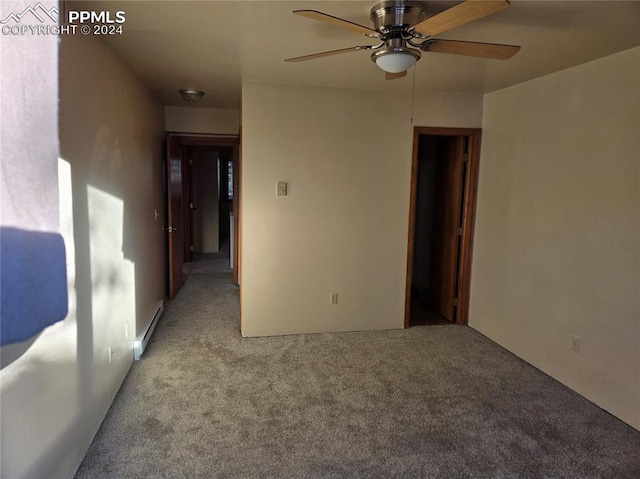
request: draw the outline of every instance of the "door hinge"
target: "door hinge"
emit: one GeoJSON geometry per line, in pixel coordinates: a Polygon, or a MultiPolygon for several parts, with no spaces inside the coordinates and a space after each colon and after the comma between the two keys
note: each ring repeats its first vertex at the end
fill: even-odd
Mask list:
{"type": "Polygon", "coordinates": [[[193,163],[192,159],[189,159],[189,165],[193,165],[193,163]]]}
{"type": "Polygon", "coordinates": [[[194,247],[192,244],[190,247],[190,251],[193,252],[194,251],[194,247]]]}
{"type": "Polygon", "coordinates": [[[193,203],[189,203],[190,210],[191,209],[193,210],[194,208],[195,210],[194,205],[193,203]]]}
{"type": "Polygon", "coordinates": [[[463,229],[462,227],[458,227],[458,236],[462,236],[463,229]]]}
{"type": "Polygon", "coordinates": [[[468,160],[468,155],[469,157],[468,153],[465,152],[464,157],[464,162],[466,163],[468,160]]]}
{"type": "Polygon", "coordinates": [[[458,306],[458,299],[459,298],[455,297],[453,302],[453,306],[456,307],[458,306]]]}

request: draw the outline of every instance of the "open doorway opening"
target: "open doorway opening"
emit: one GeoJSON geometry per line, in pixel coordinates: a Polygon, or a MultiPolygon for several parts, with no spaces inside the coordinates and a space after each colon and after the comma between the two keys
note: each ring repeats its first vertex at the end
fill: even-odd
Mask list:
{"type": "Polygon", "coordinates": [[[467,323],[473,230],[475,208],[480,140],[480,130],[416,127],[414,133],[409,241],[407,267],[407,286],[405,312],[405,327],[430,324],[467,323]]]}
{"type": "Polygon", "coordinates": [[[231,237],[230,230],[233,196],[233,151],[231,147],[193,145],[185,147],[185,154],[188,160],[185,171],[185,175],[187,179],[185,186],[185,262],[189,262],[196,258],[206,254],[223,253],[229,256],[232,250],[229,243],[231,237]]]}
{"type": "Polygon", "coordinates": [[[233,271],[234,282],[238,285],[238,246],[239,230],[238,226],[239,202],[239,142],[237,137],[214,137],[186,136],[169,134],[167,140],[167,159],[165,172],[167,207],[167,241],[168,297],[173,300],[184,282],[184,265],[193,259],[195,254],[218,254],[222,245],[228,252],[229,266],[233,271]]]}

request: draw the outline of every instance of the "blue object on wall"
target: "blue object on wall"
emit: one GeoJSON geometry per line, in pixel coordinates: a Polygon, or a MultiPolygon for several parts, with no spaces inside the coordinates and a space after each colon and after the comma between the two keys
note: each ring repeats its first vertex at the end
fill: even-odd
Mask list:
{"type": "Polygon", "coordinates": [[[68,310],[65,246],[63,239],[59,234],[24,230],[14,228],[0,227],[0,345],[4,345],[24,341],[37,334],[47,327],[65,318],[68,310]]]}

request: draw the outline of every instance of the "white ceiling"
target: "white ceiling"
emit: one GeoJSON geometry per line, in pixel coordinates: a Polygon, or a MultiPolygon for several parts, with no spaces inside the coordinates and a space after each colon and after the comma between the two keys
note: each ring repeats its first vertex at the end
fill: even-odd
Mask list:
{"type": "MultiPolygon", "coordinates": [[[[195,88],[207,92],[199,107],[239,108],[241,100],[241,80],[246,79],[271,82],[378,90],[412,90],[413,72],[403,79],[385,82],[383,73],[370,59],[370,52],[362,51],[297,63],[284,63],[285,58],[376,42],[348,30],[294,15],[293,9],[314,9],[370,26],[369,14],[373,1],[92,1],[84,5],[91,10],[126,11],[124,35],[104,37],[106,41],[142,80],[155,92],[165,105],[186,106],[176,91],[182,88],[195,88]]],[[[520,45],[522,49],[513,59],[505,61],[489,60],[426,52],[417,64],[415,75],[415,91],[464,92],[481,93],[490,92],[640,45],[640,1],[534,1],[514,0],[508,9],[437,36],[441,38],[520,45]]],[[[459,2],[426,2],[429,16],[459,2]]]]}

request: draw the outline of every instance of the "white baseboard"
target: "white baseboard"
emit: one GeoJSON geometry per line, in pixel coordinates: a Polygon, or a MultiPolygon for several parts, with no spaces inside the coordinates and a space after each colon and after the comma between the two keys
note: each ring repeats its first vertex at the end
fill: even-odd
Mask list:
{"type": "Polygon", "coordinates": [[[164,309],[163,301],[157,301],[154,305],[149,318],[134,341],[133,346],[134,359],[135,361],[139,360],[157,324],[164,309]]]}

